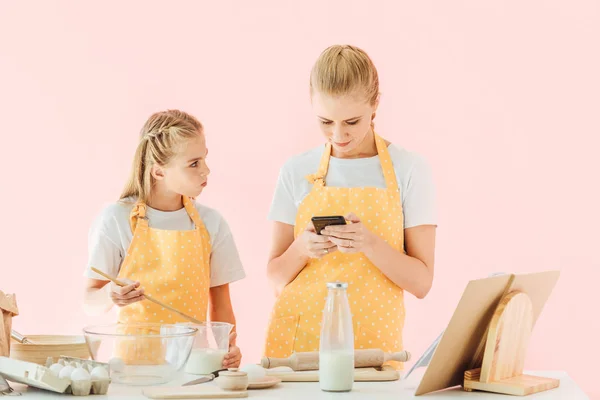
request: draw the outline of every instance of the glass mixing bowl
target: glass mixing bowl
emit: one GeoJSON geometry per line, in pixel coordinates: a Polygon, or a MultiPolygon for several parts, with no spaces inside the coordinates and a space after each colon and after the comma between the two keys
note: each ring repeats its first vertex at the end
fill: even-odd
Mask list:
{"type": "Polygon", "coordinates": [[[91,358],[96,361],[109,364],[111,382],[131,385],[152,385],[165,383],[174,379],[186,363],[189,357],[197,331],[194,327],[185,325],[150,323],[125,323],[117,324],[90,326],[83,329],[85,339],[90,350],[91,358]]]}

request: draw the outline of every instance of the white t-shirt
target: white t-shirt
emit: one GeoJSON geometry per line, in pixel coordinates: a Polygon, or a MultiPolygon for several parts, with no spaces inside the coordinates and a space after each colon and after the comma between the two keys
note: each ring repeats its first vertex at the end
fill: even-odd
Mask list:
{"type": "MultiPolygon", "coordinates": [[[[402,205],[404,216],[404,228],[408,228],[423,225],[437,225],[437,213],[435,201],[435,189],[431,171],[425,159],[418,154],[390,144],[388,148],[390,154],[401,193],[402,205]]],[[[281,168],[279,177],[268,218],[270,220],[295,225],[297,210],[302,201],[312,188],[312,184],[307,180],[306,176],[317,172],[325,146],[323,145],[292,157],[281,168]]],[[[334,187],[371,187],[386,188],[379,155],[367,158],[345,159],[330,157],[329,167],[326,178],[326,185],[334,187]]]]}
{"type": "MultiPolygon", "coordinates": [[[[104,208],[94,222],[89,232],[88,239],[89,258],[84,275],[89,278],[102,280],[106,279],[90,270],[92,266],[112,276],[117,276],[122,262],[127,252],[133,236],[130,225],[129,216],[135,202],[131,201],[114,203],[104,208]]],[[[224,218],[214,209],[195,203],[200,216],[209,234],[212,248],[210,262],[210,287],[218,286],[236,281],[245,278],[245,273],[230,229],[224,218]]],[[[194,224],[184,207],[176,211],[166,212],[147,207],[146,215],[152,228],[167,230],[194,230],[194,224]]]]}

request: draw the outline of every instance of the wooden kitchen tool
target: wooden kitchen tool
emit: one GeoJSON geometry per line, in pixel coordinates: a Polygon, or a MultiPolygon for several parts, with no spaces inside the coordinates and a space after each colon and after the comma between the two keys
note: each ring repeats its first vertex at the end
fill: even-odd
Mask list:
{"type": "MultiPolygon", "coordinates": [[[[277,358],[263,357],[260,365],[264,368],[288,367],[295,371],[307,371],[319,369],[319,351],[312,352],[301,352],[293,353],[289,358],[277,358]]],[[[411,356],[409,352],[404,351],[393,353],[386,353],[380,349],[356,349],[354,358],[355,368],[381,367],[386,361],[394,361],[405,362],[409,361],[411,356]]]]}
{"type": "MultiPolygon", "coordinates": [[[[372,382],[395,381],[400,379],[400,372],[392,367],[390,366],[384,366],[380,369],[372,368],[367,368],[355,369],[354,380],[356,382],[372,382]]],[[[281,379],[282,382],[319,382],[319,371],[286,371],[287,367],[279,370],[267,370],[267,375],[281,379]]]]}
{"type": "Polygon", "coordinates": [[[10,342],[12,328],[12,318],[18,315],[18,310],[15,295],[7,295],[0,291],[0,356],[9,356],[11,351],[10,342]]]}
{"type": "Polygon", "coordinates": [[[523,375],[523,368],[528,345],[533,325],[533,308],[530,298],[526,293],[519,291],[512,291],[503,297],[494,314],[490,323],[481,367],[465,371],[464,378],[464,387],[466,391],[478,390],[506,394],[523,396],[559,387],[559,380],[547,378],[523,375]]]}
{"type": "MultiPolygon", "coordinates": [[[[559,271],[547,271],[538,273],[514,275],[503,275],[470,281],[466,287],[453,315],[444,332],[415,393],[416,396],[460,385],[465,385],[465,375],[470,382],[477,379],[480,383],[485,364],[484,379],[496,378],[518,372],[521,361],[514,361],[525,354],[522,350],[512,354],[504,345],[516,340],[521,346],[528,337],[559,277],[559,271]],[[511,309],[520,310],[507,313],[499,309],[503,301],[507,301],[511,309]],[[509,326],[517,326],[520,328],[501,331],[507,320],[509,326]],[[500,343],[499,352],[486,350],[495,346],[500,343]],[[530,312],[526,311],[528,307],[526,297],[530,302],[530,312]],[[529,332],[523,332],[522,327],[529,328],[529,332]],[[523,293],[527,297],[519,296],[515,293],[523,293]],[[495,342],[499,337],[502,342],[495,342]],[[495,320],[496,310],[499,314],[495,320]],[[483,357],[479,349],[483,349],[483,357]],[[521,321],[517,325],[514,321],[521,321]],[[486,345],[481,344],[482,339],[486,345]]],[[[471,389],[469,382],[465,388],[471,389]]],[[[521,374],[522,379],[529,379],[521,374]]]]}
{"type": "MultiPolygon", "coordinates": [[[[197,324],[204,324],[205,322],[199,320],[176,309],[166,304],[159,301],[147,294],[143,294],[144,298],[162,307],[180,315],[190,321],[197,324]]],[[[92,266],[91,270],[100,275],[121,287],[129,285],[112,277],[97,269],[92,266]]]]}
{"type": "Polygon", "coordinates": [[[224,390],[218,387],[211,385],[206,386],[200,385],[195,386],[188,386],[184,387],[180,386],[174,387],[164,387],[160,386],[144,388],[142,392],[147,397],[151,399],[206,399],[244,398],[248,397],[248,390],[232,391],[224,390]]]}
{"type": "Polygon", "coordinates": [[[27,337],[14,330],[11,330],[11,338],[18,342],[18,343],[29,344],[34,344],[34,342],[33,342],[27,337]]]}

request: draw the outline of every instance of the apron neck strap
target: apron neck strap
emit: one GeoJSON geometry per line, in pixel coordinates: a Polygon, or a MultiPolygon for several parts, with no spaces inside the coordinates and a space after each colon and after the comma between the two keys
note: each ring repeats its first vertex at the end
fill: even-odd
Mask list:
{"type": "MultiPolygon", "coordinates": [[[[374,137],[377,151],[379,156],[382,169],[387,189],[398,190],[398,184],[388,148],[384,140],[379,135],[374,132],[374,137]]],[[[331,155],[332,145],[327,143],[323,152],[317,172],[306,177],[309,181],[315,185],[321,186],[325,186],[325,177],[327,174],[331,155]]]]}
{"type": "Polygon", "coordinates": [[[198,211],[192,199],[186,196],[182,196],[183,198],[183,204],[190,218],[193,222],[196,228],[200,228],[203,224],[198,211]]]}
{"type": "MultiPolygon", "coordinates": [[[[135,234],[137,228],[146,230],[148,227],[148,219],[146,215],[147,211],[147,205],[142,200],[138,200],[130,213],[130,223],[131,231],[135,234]]],[[[202,221],[196,208],[192,200],[186,196],[182,196],[183,204],[186,211],[196,227],[202,226],[202,221]]]]}
{"type": "Polygon", "coordinates": [[[388,147],[384,139],[378,135],[374,133],[376,146],[378,153],[387,189],[398,190],[398,184],[392,160],[389,151],[388,147]]]}
{"type": "Polygon", "coordinates": [[[324,179],[327,174],[331,152],[332,147],[330,143],[327,143],[323,152],[319,165],[317,172],[309,175],[305,178],[314,185],[321,186],[321,187],[325,185],[325,179],[324,179]]]}

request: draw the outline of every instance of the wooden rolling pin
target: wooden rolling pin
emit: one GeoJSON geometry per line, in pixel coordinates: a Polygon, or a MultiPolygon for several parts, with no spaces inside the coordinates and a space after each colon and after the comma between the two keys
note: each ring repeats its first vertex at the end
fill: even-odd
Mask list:
{"type": "MultiPolygon", "coordinates": [[[[319,370],[319,351],[315,352],[303,352],[295,353],[287,358],[277,358],[263,357],[261,361],[261,367],[269,369],[279,367],[288,367],[295,371],[319,370]]],[[[385,362],[390,361],[406,362],[410,360],[411,356],[408,351],[404,351],[393,353],[386,353],[380,349],[356,349],[354,358],[355,364],[355,368],[381,367],[385,362]]]]}

